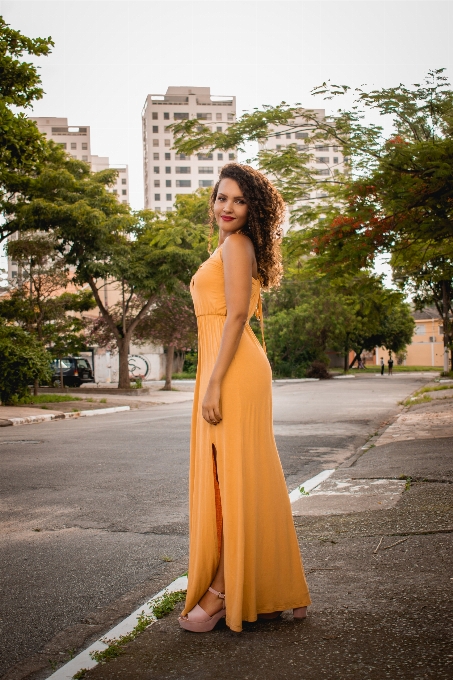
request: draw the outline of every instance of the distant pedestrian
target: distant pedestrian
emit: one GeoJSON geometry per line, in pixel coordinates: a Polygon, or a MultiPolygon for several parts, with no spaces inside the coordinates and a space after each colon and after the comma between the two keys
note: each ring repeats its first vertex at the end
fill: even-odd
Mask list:
{"type": "Polygon", "coordinates": [[[358,363],[358,368],[360,369],[364,369],[365,367],[362,357],[363,356],[359,356],[358,363]]]}
{"type": "Polygon", "coordinates": [[[390,357],[388,361],[388,374],[391,375],[393,374],[393,365],[394,363],[392,357],[390,357]]]}
{"type": "Polygon", "coordinates": [[[384,375],[385,367],[384,359],[382,357],[380,361],[381,371],[381,376],[383,376],[384,375]]]}

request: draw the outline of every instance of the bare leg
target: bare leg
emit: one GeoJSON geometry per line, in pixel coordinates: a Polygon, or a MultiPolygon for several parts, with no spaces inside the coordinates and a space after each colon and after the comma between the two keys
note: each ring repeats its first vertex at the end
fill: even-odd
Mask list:
{"type": "MultiPolygon", "coordinates": [[[[219,611],[223,606],[223,600],[209,591],[207,591],[200,600],[199,604],[206,613],[211,616],[219,611]]],[[[218,569],[211,585],[214,590],[224,593],[225,591],[224,564],[224,542],[222,536],[222,544],[218,569]]]]}

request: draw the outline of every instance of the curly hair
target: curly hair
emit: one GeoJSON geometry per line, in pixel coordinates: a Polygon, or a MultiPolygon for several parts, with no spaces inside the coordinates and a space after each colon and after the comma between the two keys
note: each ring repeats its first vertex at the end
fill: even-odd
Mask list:
{"type": "Polygon", "coordinates": [[[242,192],[248,207],[248,217],[246,225],[240,231],[250,238],[254,246],[257,263],[258,275],[263,288],[270,288],[279,284],[282,274],[281,242],[283,233],[282,225],[285,214],[285,204],[280,194],[265,175],[249,166],[236,163],[229,163],[222,168],[219,178],[212,192],[210,200],[210,219],[212,227],[215,221],[214,212],[214,206],[217,196],[219,185],[222,179],[228,178],[236,181],[242,192]]]}

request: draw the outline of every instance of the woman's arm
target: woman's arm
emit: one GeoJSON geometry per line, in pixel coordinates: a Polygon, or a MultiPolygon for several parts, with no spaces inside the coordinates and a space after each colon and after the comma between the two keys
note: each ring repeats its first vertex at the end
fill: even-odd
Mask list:
{"type": "Polygon", "coordinates": [[[226,239],[222,249],[222,255],[224,271],[224,279],[227,314],[218,355],[202,405],[202,414],[204,419],[211,424],[217,425],[222,419],[220,411],[220,390],[222,381],[232,361],[238,347],[248,316],[251,295],[253,263],[255,258],[253,246],[249,238],[240,234],[233,234],[226,239]]]}

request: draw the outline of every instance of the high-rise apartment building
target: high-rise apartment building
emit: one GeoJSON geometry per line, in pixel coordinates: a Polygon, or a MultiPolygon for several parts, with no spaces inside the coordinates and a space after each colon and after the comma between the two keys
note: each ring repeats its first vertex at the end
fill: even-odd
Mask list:
{"type": "Polygon", "coordinates": [[[200,153],[189,156],[177,153],[172,149],[173,135],[168,126],[176,122],[192,119],[196,119],[213,130],[222,132],[236,119],[236,98],[232,96],[212,96],[209,87],[168,87],[166,95],[152,94],[147,96],[142,114],[145,204],[145,208],[161,211],[171,211],[177,194],[190,193],[201,187],[209,187],[214,185],[222,166],[226,163],[236,160],[236,152],[222,152],[200,153]]]}
{"type": "MultiPolygon", "coordinates": [[[[269,150],[281,150],[290,145],[296,145],[297,149],[311,154],[312,158],[307,165],[315,177],[319,177],[319,188],[307,194],[304,200],[308,202],[315,202],[323,197],[326,193],[323,184],[333,178],[336,174],[345,172],[345,160],[341,148],[336,141],[329,142],[316,142],[310,143],[311,132],[305,121],[297,118],[286,125],[272,127],[271,136],[259,148],[269,150]]],[[[320,119],[326,118],[325,109],[313,109],[320,119]]],[[[289,216],[284,225],[285,232],[290,227],[289,216]]],[[[289,213],[293,206],[288,206],[289,213]]]]}
{"type": "Polygon", "coordinates": [[[110,190],[118,196],[118,200],[123,203],[129,203],[129,188],[128,165],[114,166],[110,165],[108,157],[100,157],[91,153],[90,126],[68,126],[68,118],[46,117],[30,117],[36,124],[40,132],[59,145],[69,154],[74,158],[91,164],[92,170],[95,172],[109,168],[113,168],[118,170],[118,175],[116,183],[110,190]]]}
{"type": "MultiPolygon", "coordinates": [[[[93,171],[97,172],[101,170],[114,168],[118,170],[116,182],[109,190],[116,195],[119,201],[125,204],[129,204],[129,181],[127,165],[114,166],[110,165],[108,157],[100,157],[91,153],[90,126],[68,126],[68,118],[50,117],[30,117],[36,124],[40,132],[60,146],[75,159],[90,163],[93,171]]],[[[12,280],[18,277],[18,267],[17,263],[7,258],[8,278],[12,280]]]]}

